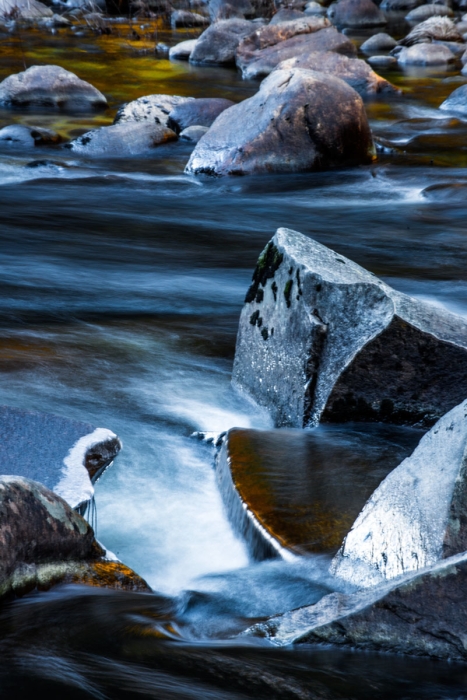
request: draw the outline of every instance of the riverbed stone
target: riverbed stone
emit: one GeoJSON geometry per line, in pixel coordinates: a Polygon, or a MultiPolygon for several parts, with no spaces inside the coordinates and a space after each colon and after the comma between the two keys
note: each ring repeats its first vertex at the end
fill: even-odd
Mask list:
{"type": "Polygon", "coordinates": [[[0,83],[0,104],[7,107],[35,107],[40,106],[50,108],[77,109],[101,109],[107,107],[107,100],[98,90],[89,83],[80,79],[73,73],[55,65],[46,65],[44,66],[33,66],[20,73],[11,75],[0,83]]]}
{"type": "Polygon", "coordinates": [[[208,4],[208,9],[211,21],[214,23],[223,20],[235,18],[243,19],[247,16],[252,16],[254,13],[254,9],[250,0],[210,0],[208,4]]]}
{"type": "Polygon", "coordinates": [[[331,51],[351,57],[356,57],[357,52],[354,44],[345,36],[332,27],[326,27],[311,34],[302,34],[261,49],[244,50],[240,53],[240,46],[237,55],[237,64],[242,72],[242,76],[246,79],[255,79],[262,78],[270,74],[281,62],[301,56],[305,57],[312,52],[331,51]]]}
{"type": "Polygon", "coordinates": [[[383,0],[380,5],[381,9],[385,10],[394,11],[408,11],[413,9],[418,6],[423,4],[423,0],[383,0]]]}
{"type": "Polygon", "coordinates": [[[163,94],[155,94],[141,97],[120,107],[114,119],[114,124],[133,122],[152,123],[162,126],[167,127],[170,112],[177,106],[195,98],[163,94]]]}
{"type": "Polygon", "coordinates": [[[0,0],[0,17],[14,19],[33,20],[39,20],[45,18],[49,18],[53,17],[53,11],[43,3],[38,0],[0,0]]]}
{"type": "Polygon", "coordinates": [[[96,427],[88,423],[72,420],[51,414],[26,411],[6,406],[0,406],[0,462],[13,473],[41,483],[68,501],[73,508],[81,508],[89,502],[94,493],[93,484],[106,467],[110,465],[121,449],[121,442],[111,430],[96,427]]]}
{"type": "Polygon", "coordinates": [[[455,112],[459,114],[467,115],[467,85],[462,85],[452,92],[446,100],[440,105],[439,109],[446,111],[450,111],[455,112]]]}
{"type": "Polygon", "coordinates": [[[168,126],[173,129],[177,133],[186,129],[191,126],[197,126],[210,127],[218,116],[224,111],[236,103],[224,98],[198,98],[179,105],[174,108],[169,115],[168,126]]]}
{"type": "Polygon", "coordinates": [[[447,17],[432,17],[418,24],[411,30],[407,36],[399,41],[399,45],[409,47],[416,44],[421,44],[434,41],[450,41],[463,43],[463,38],[453,21],[447,17]]]}
{"type": "Polygon", "coordinates": [[[368,39],[359,47],[361,51],[367,54],[378,53],[384,51],[391,51],[397,44],[396,40],[388,34],[383,32],[379,32],[368,39]]]}
{"type": "Polygon", "coordinates": [[[169,60],[184,60],[188,61],[196,45],[197,41],[195,38],[190,40],[183,41],[170,48],[169,53],[169,60]]]}
{"type": "Polygon", "coordinates": [[[277,66],[279,70],[291,69],[295,68],[319,71],[339,78],[343,80],[360,94],[393,93],[399,92],[397,88],[374,72],[368,64],[363,60],[352,58],[333,52],[312,52],[283,62],[277,66]]]}
{"type": "Polygon", "coordinates": [[[3,127],[0,131],[0,145],[6,145],[9,147],[28,148],[32,148],[36,146],[53,145],[60,143],[61,139],[60,135],[53,131],[39,127],[32,127],[20,124],[14,124],[3,127]]]}
{"type": "Polygon", "coordinates": [[[208,18],[198,13],[192,12],[185,10],[175,10],[171,15],[171,25],[173,28],[194,27],[205,27],[210,23],[208,18]]]}
{"type": "Polygon", "coordinates": [[[408,47],[404,47],[397,55],[397,62],[401,65],[409,65],[434,66],[448,64],[454,62],[456,59],[453,53],[445,46],[432,43],[420,43],[408,47]]]}
{"type": "Polygon", "coordinates": [[[385,25],[387,21],[385,14],[372,0],[338,0],[338,2],[332,4],[328,11],[328,17],[339,27],[372,27],[385,25]]]}
{"type": "Polygon", "coordinates": [[[208,130],[208,127],[193,125],[195,126],[190,126],[180,132],[179,137],[182,140],[194,143],[197,143],[205,134],[208,130]]]}
{"type": "Polygon", "coordinates": [[[335,554],[352,523],[367,499],[388,473],[410,454],[420,437],[420,432],[403,428],[393,428],[375,424],[358,426],[324,426],[315,431],[231,429],[224,438],[216,460],[217,477],[228,514],[234,528],[244,539],[252,557],[261,560],[278,556],[287,559],[289,555],[318,554],[335,554]]]}
{"type": "Polygon", "coordinates": [[[387,68],[397,64],[397,60],[394,56],[384,55],[372,55],[367,58],[367,62],[371,65],[375,66],[377,68],[387,68]]]}
{"type": "Polygon", "coordinates": [[[242,38],[255,31],[256,25],[248,20],[240,19],[230,19],[216,22],[203,32],[197,41],[196,46],[190,56],[190,62],[194,64],[235,65],[236,50],[242,38]]]}
{"type": "Polygon", "coordinates": [[[157,146],[177,139],[175,132],[163,125],[153,122],[134,122],[128,121],[115,124],[90,131],[70,142],[65,146],[75,153],[83,155],[102,157],[108,156],[113,157],[138,155],[151,152],[157,146]]]}
{"type": "Polygon", "coordinates": [[[442,16],[453,17],[454,13],[453,10],[445,5],[437,4],[426,4],[418,7],[410,11],[406,16],[406,20],[410,22],[422,22],[434,16],[442,16]]]}
{"type": "Polygon", "coordinates": [[[409,574],[389,584],[353,594],[333,593],[325,596],[315,605],[300,608],[272,618],[249,629],[245,634],[265,637],[278,645],[304,642],[351,646],[355,648],[463,661],[467,660],[465,633],[467,626],[467,608],[465,592],[467,585],[467,553],[462,553],[451,557],[415,574],[409,574]]]}
{"type": "Polygon", "coordinates": [[[371,162],[373,155],[373,143],[362,100],[356,92],[340,79],[319,72],[295,70],[276,70],[262,83],[259,91],[252,97],[224,111],[197,145],[186,167],[186,172],[219,175],[316,170],[339,165],[353,165],[371,162]]]}
{"type": "Polygon", "coordinates": [[[305,17],[305,13],[299,10],[294,9],[282,8],[275,14],[269,23],[269,26],[279,24],[283,22],[291,21],[299,19],[305,17]]]}
{"type": "Polygon", "coordinates": [[[240,319],[232,378],[233,384],[268,409],[276,426],[302,427],[315,425],[319,422],[378,421],[429,427],[467,396],[467,322],[462,318],[398,292],[353,262],[313,240],[292,230],[281,228],[261,253],[240,319]]]}
{"type": "Polygon", "coordinates": [[[441,418],[429,432],[424,435],[414,452],[386,477],[369,499],[347,535],[339,552],[333,560],[331,570],[337,577],[361,588],[371,587],[402,575],[434,564],[440,560],[467,550],[467,460],[467,401],[464,401],[441,418]]]}

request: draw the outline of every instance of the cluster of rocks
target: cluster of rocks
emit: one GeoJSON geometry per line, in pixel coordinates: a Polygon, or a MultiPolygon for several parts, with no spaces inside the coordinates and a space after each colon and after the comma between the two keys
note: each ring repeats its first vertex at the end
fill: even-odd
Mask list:
{"type": "Polygon", "coordinates": [[[277,430],[268,432],[229,430],[217,455],[217,472],[230,515],[249,542],[252,555],[259,559],[277,556],[285,558],[311,552],[333,554],[330,571],[338,591],[324,596],[317,604],[278,615],[247,630],[245,634],[266,637],[279,645],[297,642],[318,642],[466,660],[465,635],[467,620],[464,581],[467,553],[467,322],[462,318],[396,291],[354,262],[297,232],[280,228],[260,255],[240,318],[232,380],[235,387],[269,411],[277,430]],[[344,425],[350,420],[365,425],[391,423],[417,429],[424,434],[414,449],[421,433],[388,448],[383,439],[383,452],[370,448],[371,433],[350,448],[344,425]],[[339,431],[325,438],[326,455],[322,457],[323,433],[281,432],[280,427],[309,428],[320,424],[340,424],[339,431]],[[368,463],[374,462],[373,470],[362,467],[361,446],[368,463]],[[360,511],[352,526],[348,518],[354,508],[360,511]],[[289,444],[289,457],[280,445],[289,444]]]}

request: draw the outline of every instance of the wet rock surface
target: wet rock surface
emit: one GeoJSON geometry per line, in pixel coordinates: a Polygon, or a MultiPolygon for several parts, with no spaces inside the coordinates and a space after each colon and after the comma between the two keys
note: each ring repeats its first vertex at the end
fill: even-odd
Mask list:
{"type": "Polygon", "coordinates": [[[454,54],[445,46],[432,43],[421,43],[408,47],[404,47],[397,56],[397,60],[400,65],[409,65],[432,66],[448,64],[456,60],[454,54]]]}
{"type": "Polygon", "coordinates": [[[75,74],[55,65],[48,65],[44,66],[32,66],[23,72],[11,75],[0,83],[0,104],[9,107],[18,107],[39,106],[68,109],[101,109],[107,107],[107,100],[98,90],[89,83],[78,78],[75,74]]]}
{"type": "Polygon", "coordinates": [[[351,420],[380,421],[429,427],[446,412],[461,402],[467,394],[467,325],[464,319],[395,291],[358,265],[307,237],[287,229],[279,229],[259,259],[240,319],[233,373],[233,383],[269,410],[277,426],[303,427],[320,421],[339,422],[351,420]]]}
{"type": "Polygon", "coordinates": [[[46,5],[38,0],[0,0],[0,17],[4,17],[8,19],[19,18],[26,20],[35,20],[45,18],[51,18],[53,14],[52,10],[46,5]]]}
{"type": "Polygon", "coordinates": [[[297,609],[251,628],[247,633],[266,637],[277,644],[289,644],[293,642],[316,642],[328,644],[347,645],[360,649],[383,651],[465,661],[467,657],[464,639],[467,622],[467,608],[465,594],[467,583],[467,555],[463,553],[445,560],[414,575],[408,575],[392,584],[349,595],[334,593],[324,597],[315,605],[297,609]]]}
{"type": "Polygon", "coordinates": [[[133,122],[146,122],[167,127],[170,112],[178,106],[194,99],[190,97],[183,97],[176,95],[156,94],[142,97],[124,105],[118,110],[114,120],[114,124],[133,122]]]}
{"type": "Polygon", "coordinates": [[[169,128],[155,122],[140,123],[128,121],[115,124],[88,132],[67,144],[66,147],[78,154],[101,157],[110,156],[114,157],[143,154],[148,152],[160,145],[176,139],[177,135],[169,128]]]}
{"type": "Polygon", "coordinates": [[[362,52],[370,54],[385,51],[389,51],[393,49],[398,44],[388,33],[381,32],[374,35],[361,44],[360,49],[362,52]]]}
{"type": "Polygon", "coordinates": [[[0,408],[0,460],[3,465],[3,469],[29,479],[40,482],[46,487],[66,499],[71,506],[76,508],[90,500],[93,494],[92,483],[113,460],[121,449],[121,444],[117,436],[109,430],[45,413],[35,413],[4,406],[0,408]]]}
{"type": "Polygon", "coordinates": [[[462,114],[467,114],[467,85],[462,85],[451,93],[447,99],[441,104],[439,108],[444,111],[450,111],[462,114]]]}
{"type": "Polygon", "coordinates": [[[338,27],[372,27],[385,25],[387,21],[385,14],[372,0],[340,0],[336,3],[332,4],[328,11],[328,15],[338,27]]]}
{"type": "Polygon", "coordinates": [[[178,133],[186,129],[191,126],[197,126],[210,127],[218,116],[225,110],[234,105],[233,101],[223,98],[198,98],[200,99],[191,100],[175,107],[169,115],[168,126],[178,133]]]}
{"type": "Polygon", "coordinates": [[[191,39],[180,42],[174,46],[170,48],[169,53],[169,58],[172,60],[186,60],[188,61],[196,45],[197,41],[196,39],[191,39]]]}
{"type": "Polygon", "coordinates": [[[61,142],[61,138],[56,132],[38,127],[30,127],[25,125],[15,124],[3,127],[0,131],[0,145],[6,145],[10,147],[27,148],[32,148],[36,146],[50,145],[54,145],[61,142]]]}
{"type": "Polygon", "coordinates": [[[233,525],[245,539],[254,558],[258,560],[278,555],[316,553],[334,554],[367,499],[388,473],[410,454],[421,436],[419,431],[372,425],[356,427],[329,426],[312,432],[286,430],[264,431],[233,428],[227,433],[217,459],[217,474],[225,504],[233,525]]]}
{"type": "Polygon", "coordinates": [[[463,42],[463,38],[453,21],[447,17],[432,17],[427,20],[416,25],[409,33],[406,37],[399,41],[399,45],[409,47],[418,44],[434,41],[442,41],[463,42]]]}
{"type": "Polygon", "coordinates": [[[295,70],[277,70],[263,82],[257,94],[222,113],[196,147],[186,167],[187,172],[219,175],[270,172],[292,172],[371,162],[373,145],[362,101],[358,94],[341,80],[318,72],[295,70]]]}
{"type": "Polygon", "coordinates": [[[209,27],[198,39],[196,46],[190,56],[190,62],[196,64],[231,65],[235,65],[235,60],[237,48],[242,39],[256,29],[255,25],[248,21],[243,19],[231,19],[217,22],[209,27]]]}

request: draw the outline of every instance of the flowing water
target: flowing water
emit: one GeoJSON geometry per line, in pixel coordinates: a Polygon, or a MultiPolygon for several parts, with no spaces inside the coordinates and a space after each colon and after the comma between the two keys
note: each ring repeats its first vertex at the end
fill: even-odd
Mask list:
{"type": "MultiPolygon", "coordinates": [[[[160,147],[150,158],[87,160],[61,149],[35,149],[34,153],[4,149],[0,154],[0,403],[86,420],[118,432],[124,451],[96,485],[98,539],[149,582],[157,594],[148,596],[66,587],[12,601],[0,610],[2,698],[29,697],[40,691],[54,698],[398,698],[467,698],[465,668],[452,664],[324,648],[278,649],[234,637],[257,619],[316,601],[334,586],[327,574],[328,559],[324,556],[255,563],[227,519],[212,468],[212,448],[190,436],[196,431],[222,431],[232,427],[271,427],[268,416],[230,389],[230,378],[239,313],[257,256],[279,225],[294,228],[352,258],[401,290],[467,316],[467,268],[466,203],[467,123],[436,110],[441,101],[464,80],[454,69],[450,74],[393,71],[384,75],[404,89],[403,96],[366,101],[372,128],[387,150],[373,166],[328,173],[211,180],[183,175],[191,148],[181,142],[160,147]]],[[[100,116],[0,111],[1,123],[18,122],[52,127],[68,137],[111,121],[119,103],[152,92],[240,99],[251,96],[258,85],[242,81],[234,70],[198,68],[157,59],[151,51],[155,40],[173,43],[187,36],[164,34],[152,23],[136,26],[119,25],[109,37],[60,29],[56,34],[14,31],[0,36],[0,79],[35,62],[55,62],[91,81],[109,97],[110,109],[100,116]]]]}

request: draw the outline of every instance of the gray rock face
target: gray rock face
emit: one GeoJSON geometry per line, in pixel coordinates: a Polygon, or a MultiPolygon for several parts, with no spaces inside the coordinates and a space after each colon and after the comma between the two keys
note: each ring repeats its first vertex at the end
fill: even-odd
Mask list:
{"type": "Polygon", "coordinates": [[[326,8],[321,5],[313,0],[309,1],[305,8],[305,15],[325,15],[327,12],[326,8]]]}
{"type": "Polygon", "coordinates": [[[304,12],[300,11],[301,10],[282,8],[274,15],[269,24],[269,26],[279,24],[283,22],[291,21],[303,18],[305,16],[304,12]]]}
{"type": "Polygon", "coordinates": [[[0,17],[11,18],[20,18],[24,20],[35,20],[52,17],[53,13],[51,9],[38,0],[0,0],[0,17]]]}
{"type": "Polygon", "coordinates": [[[377,53],[383,51],[389,51],[393,49],[398,44],[389,34],[385,33],[377,33],[365,41],[360,47],[361,51],[367,54],[377,53]]]}
{"type": "Polygon", "coordinates": [[[272,46],[242,54],[237,53],[237,63],[242,72],[243,79],[255,79],[267,76],[282,62],[290,59],[294,59],[302,56],[306,59],[311,52],[318,52],[331,51],[351,57],[356,57],[356,48],[350,40],[333,27],[327,27],[312,34],[298,35],[272,46]]]}
{"type": "Polygon", "coordinates": [[[462,85],[451,93],[451,95],[440,105],[439,109],[446,111],[451,111],[462,114],[467,114],[467,85],[462,85]]]}
{"type": "Polygon", "coordinates": [[[410,10],[422,4],[423,4],[423,0],[383,0],[380,6],[384,10],[398,11],[405,10],[410,10]]]}
{"type": "Polygon", "coordinates": [[[177,134],[162,124],[152,123],[122,122],[90,131],[70,142],[66,147],[78,154],[103,157],[108,156],[131,156],[143,154],[162,144],[177,139],[177,134]]]}
{"type": "Polygon", "coordinates": [[[277,70],[264,81],[256,95],[224,111],[197,145],[186,167],[186,172],[219,175],[270,172],[293,172],[370,162],[372,158],[373,144],[363,104],[358,94],[342,81],[331,76],[311,71],[277,70]]]}
{"type": "Polygon", "coordinates": [[[338,577],[360,587],[369,587],[412,571],[432,565],[441,559],[467,550],[467,400],[442,417],[431,430],[423,437],[415,451],[387,476],[369,499],[347,536],[331,567],[332,572],[338,577]]]}
{"type": "Polygon", "coordinates": [[[175,10],[171,15],[171,23],[172,27],[198,27],[207,26],[209,23],[209,19],[206,17],[197,13],[192,12],[184,10],[175,10]]]}
{"type": "Polygon", "coordinates": [[[387,68],[397,63],[397,59],[395,57],[386,55],[375,55],[368,57],[367,62],[371,65],[375,66],[377,68],[387,68]]]}
{"type": "Polygon", "coordinates": [[[447,17],[432,17],[416,25],[406,37],[399,41],[399,45],[408,47],[417,44],[435,41],[444,41],[463,42],[463,38],[453,21],[447,17]]]}
{"type": "Polygon", "coordinates": [[[190,142],[197,143],[208,130],[208,127],[198,126],[190,126],[185,129],[179,134],[179,139],[190,142]]]}
{"type": "Polygon", "coordinates": [[[415,575],[409,575],[391,584],[351,595],[336,593],[327,595],[314,605],[291,611],[250,628],[246,633],[268,638],[280,646],[296,642],[315,642],[328,644],[347,645],[361,649],[385,651],[465,661],[467,657],[465,642],[465,631],[467,624],[467,607],[465,593],[467,582],[467,555],[463,553],[445,560],[415,575]]]}
{"type": "Polygon", "coordinates": [[[328,16],[332,19],[333,23],[340,27],[368,27],[385,25],[387,21],[383,11],[370,0],[340,0],[329,7],[328,16]]]}
{"type": "Polygon", "coordinates": [[[210,0],[208,7],[209,9],[209,14],[212,22],[234,18],[239,18],[241,19],[254,14],[254,9],[250,1],[251,0],[210,0]]]}
{"type": "Polygon", "coordinates": [[[78,508],[92,498],[94,491],[92,483],[113,460],[122,447],[117,436],[109,430],[48,414],[35,413],[4,406],[0,408],[0,461],[6,469],[22,477],[40,482],[66,500],[74,508],[78,508]]]}
{"type": "Polygon", "coordinates": [[[454,12],[450,8],[444,5],[436,4],[429,4],[417,7],[409,12],[406,17],[407,21],[412,22],[422,22],[434,16],[441,16],[454,17],[454,12]]]}
{"type": "Polygon", "coordinates": [[[397,88],[374,72],[365,61],[348,57],[334,52],[312,52],[283,62],[277,68],[283,70],[296,68],[319,71],[334,76],[343,80],[361,95],[381,93],[393,93],[398,92],[397,88]]]}
{"type": "Polygon", "coordinates": [[[446,64],[454,62],[456,59],[453,53],[447,47],[437,44],[422,43],[403,48],[397,56],[397,60],[400,65],[410,65],[433,66],[446,64]]]}
{"type": "Polygon", "coordinates": [[[169,50],[169,60],[184,60],[188,61],[196,45],[197,41],[196,39],[179,42],[169,50]]]}
{"type": "Polygon", "coordinates": [[[231,19],[217,22],[209,27],[199,38],[195,48],[190,56],[190,62],[194,64],[234,65],[237,47],[242,39],[256,29],[255,25],[247,20],[237,19],[231,19]]]}
{"type": "Polygon", "coordinates": [[[0,129],[0,145],[6,145],[10,147],[27,148],[38,146],[55,144],[60,143],[61,137],[56,133],[52,131],[38,127],[31,127],[19,124],[12,124],[0,129]]]}
{"type": "Polygon", "coordinates": [[[177,106],[172,111],[169,116],[168,126],[177,132],[182,131],[191,126],[197,126],[210,127],[217,117],[226,109],[234,105],[233,101],[223,98],[198,98],[177,106]]]}
{"type": "Polygon", "coordinates": [[[107,107],[107,100],[97,89],[90,84],[80,79],[74,74],[58,66],[52,65],[32,66],[23,72],[11,75],[0,83],[0,104],[9,107],[43,106],[52,108],[79,109],[95,109],[107,107]]]}
{"type": "Polygon", "coordinates": [[[177,106],[195,98],[171,95],[157,94],[145,96],[124,105],[118,111],[114,120],[114,124],[132,122],[147,122],[156,124],[167,127],[170,112],[177,106]]]}
{"type": "Polygon", "coordinates": [[[240,318],[233,372],[233,383],[269,410],[277,426],[304,427],[321,421],[373,420],[412,425],[416,424],[429,426],[467,396],[467,323],[463,319],[397,292],[351,261],[299,233],[280,228],[259,258],[240,318]]]}

